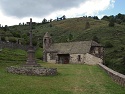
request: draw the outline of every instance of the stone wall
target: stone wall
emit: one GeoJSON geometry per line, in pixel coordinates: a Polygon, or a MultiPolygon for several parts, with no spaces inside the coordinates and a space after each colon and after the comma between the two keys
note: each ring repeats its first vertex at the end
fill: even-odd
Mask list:
{"type": "Polygon", "coordinates": [[[52,60],[50,58],[50,53],[47,53],[47,62],[52,63],[56,63],[56,59],[52,60]]]}
{"type": "Polygon", "coordinates": [[[96,57],[95,56],[88,53],[85,55],[85,62],[84,60],[85,64],[94,65],[99,64],[97,63],[102,63],[104,61],[100,58],[96,57]]]}
{"type": "Polygon", "coordinates": [[[70,54],[70,63],[77,64],[83,64],[84,62],[85,55],[83,54],[70,54]],[[80,56],[80,61],[78,61],[78,56],[80,56]]]}
{"type": "Polygon", "coordinates": [[[125,87],[125,75],[124,75],[113,70],[109,68],[102,64],[97,64],[102,68],[103,68],[114,81],[121,85],[125,87]]]}
{"type": "Polygon", "coordinates": [[[18,49],[27,50],[28,46],[26,46],[19,44],[15,43],[7,42],[0,41],[0,49],[3,48],[7,48],[18,49]]]}
{"type": "Polygon", "coordinates": [[[20,67],[10,66],[12,67],[7,67],[7,72],[17,74],[31,75],[42,76],[48,76],[51,75],[49,76],[57,75],[57,68],[51,68],[37,67],[20,67]]]}

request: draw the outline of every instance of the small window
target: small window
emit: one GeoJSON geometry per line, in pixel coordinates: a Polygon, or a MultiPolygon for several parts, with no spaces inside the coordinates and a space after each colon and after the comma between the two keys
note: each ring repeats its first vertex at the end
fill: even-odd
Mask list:
{"type": "Polygon", "coordinates": [[[78,61],[81,61],[81,55],[78,55],[78,61]]]}

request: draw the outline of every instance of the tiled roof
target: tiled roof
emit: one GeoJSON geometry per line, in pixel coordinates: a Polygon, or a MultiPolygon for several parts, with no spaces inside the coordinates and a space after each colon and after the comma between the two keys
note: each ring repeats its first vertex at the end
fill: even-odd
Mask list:
{"type": "Polygon", "coordinates": [[[58,54],[80,54],[89,53],[91,46],[101,46],[101,45],[93,41],[82,41],[78,42],[74,42],[62,43],[56,43],[51,45],[51,47],[46,51],[51,52],[58,52],[58,54]]]}

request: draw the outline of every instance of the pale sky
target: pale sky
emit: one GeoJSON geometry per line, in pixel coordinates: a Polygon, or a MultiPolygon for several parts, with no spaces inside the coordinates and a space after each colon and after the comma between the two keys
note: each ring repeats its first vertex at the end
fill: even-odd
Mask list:
{"type": "Polygon", "coordinates": [[[0,0],[0,24],[4,26],[5,25],[9,25],[7,26],[13,25],[17,25],[20,23],[21,23],[29,21],[30,18],[32,18],[34,22],[42,22],[43,18],[50,19],[55,19],[64,15],[68,18],[87,16],[96,16],[101,17],[105,15],[115,15],[119,13],[123,13],[124,15],[125,11],[124,8],[125,0],[0,0]]]}

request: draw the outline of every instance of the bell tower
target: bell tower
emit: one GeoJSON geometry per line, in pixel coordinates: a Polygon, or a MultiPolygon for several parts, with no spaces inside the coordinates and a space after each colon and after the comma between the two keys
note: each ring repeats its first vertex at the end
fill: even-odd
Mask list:
{"type": "Polygon", "coordinates": [[[48,32],[46,32],[43,38],[43,61],[47,62],[47,49],[49,49],[52,43],[52,41],[51,37],[48,32]]]}

